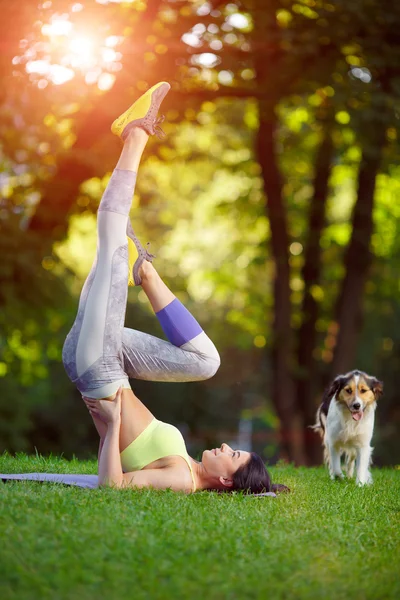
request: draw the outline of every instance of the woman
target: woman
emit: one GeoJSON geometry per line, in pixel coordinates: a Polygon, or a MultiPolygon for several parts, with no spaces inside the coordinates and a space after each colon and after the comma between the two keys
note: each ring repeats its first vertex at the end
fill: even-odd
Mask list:
{"type": "Polygon", "coordinates": [[[129,218],[136,177],[142,153],[150,135],[161,132],[157,115],[161,103],[170,88],[169,83],[161,82],[152,87],[112,124],[112,132],[120,137],[124,143],[121,155],[100,203],[98,211],[98,246],[96,259],[82,290],[77,316],[63,347],[63,361],[67,374],[80,390],[100,436],[99,463],[99,484],[118,487],[148,487],[188,492],[206,489],[225,490],[245,489],[257,493],[270,491],[273,487],[262,460],[256,454],[231,448],[225,443],[218,449],[204,451],[200,463],[189,457],[181,434],[175,427],[157,420],[131,390],[128,377],[156,381],[195,381],[212,377],[221,363],[217,350],[195,319],[166,286],[151,263],[153,256],[141,246],[132,229],[129,218]],[[128,282],[132,285],[141,285],[169,341],[164,341],[143,333],[124,328],[128,282]]]}

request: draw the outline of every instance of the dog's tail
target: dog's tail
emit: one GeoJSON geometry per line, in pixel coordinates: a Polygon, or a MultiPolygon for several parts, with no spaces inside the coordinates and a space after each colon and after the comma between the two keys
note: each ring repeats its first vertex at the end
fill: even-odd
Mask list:
{"type": "Polygon", "coordinates": [[[322,404],[321,404],[317,411],[316,416],[316,422],[314,425],[310,425],[309,428],[318,433],[319,433],[323,439],[326,427],[326,416],[324,412],[322,412],[322,404]]]}

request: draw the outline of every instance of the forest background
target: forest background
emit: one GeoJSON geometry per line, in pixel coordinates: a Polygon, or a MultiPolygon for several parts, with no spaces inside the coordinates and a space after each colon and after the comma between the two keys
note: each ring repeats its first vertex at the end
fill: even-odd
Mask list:
{"type": "MultiPolygon", "coordinates": [[[[95,213],[121,146],[109,131],[110,122],[139,95],[158,80],[168,80],[173,87],[163,104],[167,141],[151,141],[141,169],[131,216],[139,238],[152,241],[159,271],[217,344],[223,366],[211,381],[188,384],[131,383],[135,391],[160,418],[176,424],[184,431],[192,455],[223,440],[251,446],[272,462],[280,458],[308,466],[321,462],[320,439],[309,429],[324,388],[334,376],[354,368],[363,369],[384,381],[385,396],[379,401],[374,442],[376,464],[400,463],[398,391],[400,387],[400,182],[398,125],[400,116],[400,4],[383,0],[249,0],[241,2],[161,0],[1,1],[0,164],[0,450],[52,453],[84,457],[96,453],[96,433],[78,393],[66,377],[61,360],[62,344],[75,316],[79,294],[96,250],[95,213]]],[[[140,290],[130,290],[126,325],[161,336],[161,330],[140,290]]]]}

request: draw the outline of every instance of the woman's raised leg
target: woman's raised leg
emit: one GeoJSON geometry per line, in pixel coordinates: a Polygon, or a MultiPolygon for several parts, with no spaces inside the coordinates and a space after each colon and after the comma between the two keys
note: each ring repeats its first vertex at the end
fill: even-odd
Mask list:
{"type": "MultiPolygon", "coordinates": [[[[125,140],[121,155],[100,203],[97,217],[98,239],[97,256],[81,293],[77,318],[66,340],[63,351],[63,359],[67,372],[76,383],[83,395],[96,398],[113,398],[120,385],[125,388],[124,394],[123,411],[135,412],[136,435],[150,423],[154,415],[135,397],[130,389],[128,377],[124,370],[122,348],[122,337],[126,308],[128,280],[128,247],[126,233],[138,166],[149,136],[146,132],[139,128],[133,128],[125,140]]],[[[93,416],[94,423],[101,439],[105,436],[106,426],[98,417],[93,416]]]]}
{"type": "MultiPolygon", "coordinates": [[[[114,396],[119,387],[129,387],[128,377],[123,368],[122,337],[126,308],[128,276],[128,221],[139,162],[149,134],[159,133],[157,115],[161,102],[170,88],[168,83],[160,82],[145,93],[124,113],[113,122],[112,131],[125,142],[119,160],[99,205],[97,222],[98,236],[97,256],[81,293],[77,317],[63,347],[63,362],[68,375],[83,395],[94,398],[105,398],[114,396]]],[[[136,240],[133,250],[137,256],[136,271],[144,259],[152,259],[136,240]]]]}
{"type": "Polygon", "coordinates": [[[213,343],[203,330],[197,321],[176,297],[161,278],[152,264],[144,262],[140,268],[141,284],[160,323],[169,342],[135,330],[124,328],[123,335],[123,350],[125,371],[132,378],[155,381],[174,382],[195,381],[207,379],[213,376],[219,368],[220,362],[219,354],[213,343]]]}
{"type": "MultiPolygon", "coordinates": [[[[123,352],[125,372],[132,378],[154,381],[177,382],[203,380],[212,377],[220,366],[220,360],[216,348],[196,320],[180,302],[162,280],[151,263],[144,261],[138,272],[143,290],[147,296],[169,341],[166,341],[142,332],[124,328],[123,335],[123,352]]],[[[120,451],[124,450],[143,430],[145,425],[151,423],[152,415],[131,390],[123,390],[120,438],[120,451]]]]}
{"type": "Polygon", "coordinates": [[[123,369],[122,352],[122,337],[126,308],[128,272],[128,255],[126,230],[136,179],[136,174],[142,153],[148,139],[147,133],[135,127],[130,133],[125,142],[119,160],[99,205],[97,219],[98,241],[96,258],[82,291],[76,320],[66,340],[63,351],[63,359],[67,372],[80,391],[89,396],[100,398],[114,395],[120,385],[129,388],[128,378],[123,369]]]}

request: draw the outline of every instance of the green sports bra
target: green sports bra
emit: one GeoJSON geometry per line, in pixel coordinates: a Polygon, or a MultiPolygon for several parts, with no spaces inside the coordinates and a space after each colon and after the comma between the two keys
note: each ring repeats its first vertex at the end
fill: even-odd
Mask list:
{"type": "Polygon", "coordinates": [[[177,428],[170,424],[154,419],[148,426],[120,455],[122,468],[124,472],[138,471],[156,460],[169,456],[179,456],[183,458],[188,465],[191,475],[193,483],[193,491],[195,491],[195,481],[190,458],[187,452],[185,443],[182,434],[177,428]]]}

